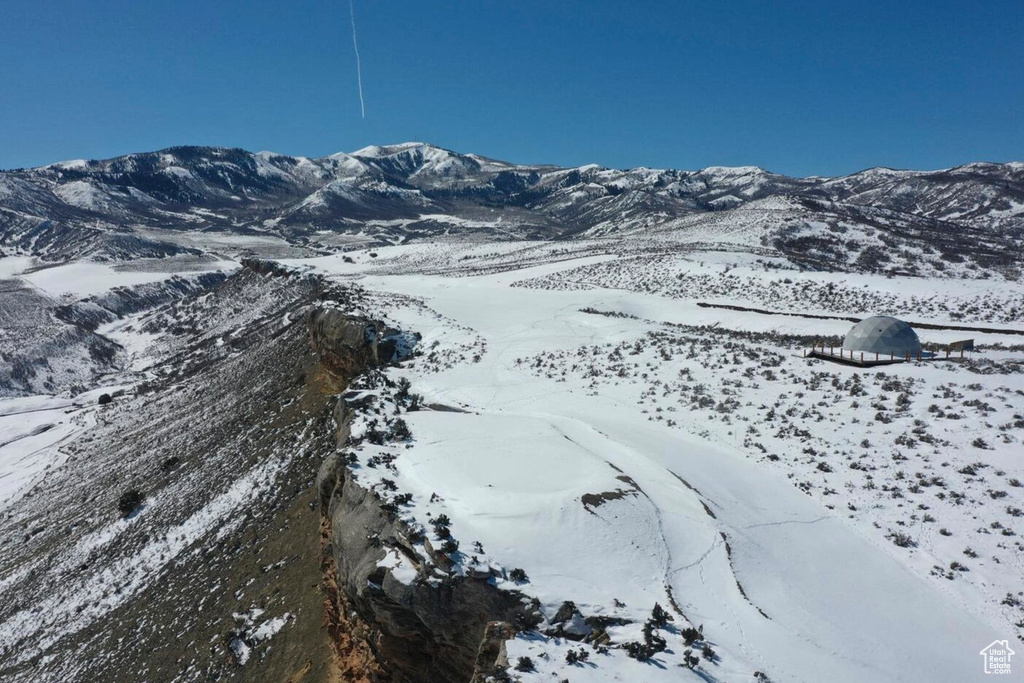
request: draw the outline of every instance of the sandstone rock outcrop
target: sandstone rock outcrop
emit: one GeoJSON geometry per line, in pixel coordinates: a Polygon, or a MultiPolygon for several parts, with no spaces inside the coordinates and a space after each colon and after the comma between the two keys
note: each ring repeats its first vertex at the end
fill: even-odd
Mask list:
{"type": "MultiPolygon", "coordinates": [[[[324,460],[318,474],[317,487],[323,521],[325,582],[335,593],[329,596],[328,613],[338,615],[333,620],[349,631],[339,636],[340,655],[353,679],[418,683],[466,682],[501,669],[505,640],[535,621],[536,605],[517,591],[498,589],[492,576],[459,576],[423,550],[421,535],[384,507],[375,493],[361,486],[351,470],[343,450],[348,440],[352,410],[341,396],[334,412],[339,450],[324,460]],[[407,569],[400,577],[381,563],[387,555],[399,552],[407,569]]],[[[325,369],[338,378],[349,379],[383,360],[379,340],[386,336],[380,323],[347,316],[336,310],[313,310],[308,318],[311,341],[325,369]]]]}

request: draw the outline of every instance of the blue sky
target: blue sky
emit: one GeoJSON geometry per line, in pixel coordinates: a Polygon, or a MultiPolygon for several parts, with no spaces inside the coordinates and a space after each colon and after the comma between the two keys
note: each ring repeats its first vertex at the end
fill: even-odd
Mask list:
{"type": "Polygon", "coordinates": [[[347,1],[181,0],[1,0],[0,17],[0,168],[37,165],[70,158],[101,158],[181,144],[206,144],[316,156],[373,144],[417,140],[518,162],[688,168],[749,164],[792,175],[838,175],[877,165],[905,168],[940,168],[976,160],[1024,160],[1024,4],[1021,0],[865,2],[642,2],[354,0],[367,116],[361,119],[347,1]]]}

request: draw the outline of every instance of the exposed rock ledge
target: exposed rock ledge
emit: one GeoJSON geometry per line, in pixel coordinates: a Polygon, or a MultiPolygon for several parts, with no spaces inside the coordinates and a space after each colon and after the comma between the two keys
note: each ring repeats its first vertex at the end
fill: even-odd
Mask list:
{"type": "MultiPolygon", "coordinates": [[[[347,442],[352,414],[340,396],[335,410],[338,450],[322,463],[317,479],[322,518],[324,585],[328,587],[327,615],[338,655],[341,676],[345,681],[429,683],[482,681],[505,670],[504,641],[513,636],[517,628],[530,623],[534,605],[520,593],[497,588],[489,576],[477,578],[448,576],[440,568],[445,558],[433,552],[429,561],[414,549],[410,530],[398,517],[381,508],[381,500],[355,480],[341,451],[347,442]],[[416,578],[406,584],[378,563],[392,550],[402,553],[416,570],[416,578]]],[[[311,341],[325,371],[336,379],[339,386],[373,365],[387,363],[394,353],[396,334],[371,321],[346,316],[335,310],[313,310],[308,318],[311,341]]]]}

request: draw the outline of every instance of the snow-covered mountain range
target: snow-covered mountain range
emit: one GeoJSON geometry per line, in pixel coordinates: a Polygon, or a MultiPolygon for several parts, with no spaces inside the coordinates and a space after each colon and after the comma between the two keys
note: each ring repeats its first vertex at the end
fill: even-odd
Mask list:
{"type": "Polygon", "coordinates": [[[294,255],[313,255],[343,245],[393,244],[457,233],[461,237],[566,239],[657,230],[685,233],[716,228],[723,212],[740,209],[768,228],[758,237],[761,246],[844,269],[880,272],[908,267],[899,250],[923,251],[926,261],[976,261],[981,269],[1013,267],[1024,236],[1024,163],[974,163],[942,171],[922,172],[875,168],[839,178],[792,178],[753,167],[710,167],[697,171],[518,165],[415,142],[310,158],[224,148],[180,147],[100,161],[80,160],[0,173],[0,243],[5,253],[37,256],[57,261],[84,256],[115,259],[201,252],[227,235],[261,237],[294,255]]]}

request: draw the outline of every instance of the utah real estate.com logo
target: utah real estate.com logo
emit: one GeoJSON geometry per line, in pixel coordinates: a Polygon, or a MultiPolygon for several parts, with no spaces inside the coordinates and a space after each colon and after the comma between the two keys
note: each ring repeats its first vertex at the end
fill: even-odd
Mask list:
{"type": "Polygon", "coordinates": [[[998,640],[993,642],[979,652],[984,659],[984,674],[1011,674],[1011,665],[1010,658],[1016,653],[1010,648],[1007,640],[998,640]]]}

